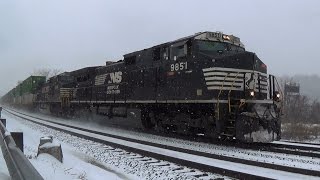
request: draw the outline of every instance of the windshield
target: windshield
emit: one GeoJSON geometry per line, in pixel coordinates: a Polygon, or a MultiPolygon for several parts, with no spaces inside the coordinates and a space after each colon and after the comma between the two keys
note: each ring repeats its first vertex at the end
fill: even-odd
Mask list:
{"type": "Polygon", "coordinates": [[[226,51],[239,52],[243,52],[245,51],[244,48],[234,45],[228,43],[212,41],[206,41],[201,40],[197,41],[198,48],[200,52],[207,53],[211,53],[209,54],[216,53],[221,53],[226,51]]]}

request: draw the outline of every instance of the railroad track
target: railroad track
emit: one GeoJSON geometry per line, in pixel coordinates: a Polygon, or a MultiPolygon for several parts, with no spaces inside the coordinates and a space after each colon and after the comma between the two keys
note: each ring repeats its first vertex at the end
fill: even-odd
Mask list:
{"type": "MultiPolygon", "coordinates": [[[[176,138],[197,142],[201,142],[214,144],[229,147],[236,147],[244,149],[254,150],[279,153],[311,157],[320,158],[320,144],[313,144],[303,143],[284,141],[279,141],[272,143],[265,143],[245,144],[237,142],[221,141],[214,140],[204,137],[199,136],[192,140],[189,136],[181,135],[174,133],[170,133],[168,134],[151,131],[144,131],[147,133],[159,136],[171,137],[176,138]]],[[[79,128],[79,129],[95,133],[100,133],[102,132],[89,130],[70,125],[66,125],[62,123],[55,122],[46,120],[46,119],[24,113],[11,109],[11,111],[30,117],[49,122],[55,123],[61,125],[63,125],[74,128],[79,128]]],[[[104,135],[111,136],[117,138],[123,138],[120,136],[115,136],[111,134],[103,133],[101,134],[104,135]]],[[[144,129],[133,129],[135,130],[130,129],[130,131],[140,132],[144,129]]],[[[115,127],[122,129],[129,130],[129,129],[121,127],[115,127]]]]}
{"type": "MultiPolygon", "coordinates": [[[[129,129],[131,130],[121,127],[117,127],[115,128],[119,128],[131,131],[139,132],[143,131],[147,133],[159,136],[171,137],[176,138],[197,142],[201,142],[214,144],[229,147],[236,147],[244,149],[256,150],[260,151],[280,153],[301,156],[306,156],[311,157],[320,158],[320,145],[315,144],[313,145],[304,145],[301,143],[293,143],[287,144],[290,142],[283,142],[279,141],[272,143],[265,143],[245,144],[237,142],[224,141],[220,141],[214,140],[201,136],[199,136],[192,140],[193,139],[189,137],[184,135],[180,135],[176,133],[161,133],[153,131],[148,130],[148,131],[141,129],[129,129]]],[[[23,113],[16,111],[14,112],[18,113],[42,120],[47,120],[42,118],[41,118],[23,113]]],[[[122,136],[117,136],[117,138],[121,137],[122,136]]],[[[64,124],[59,123],[63,126],[64,124]]],[[[48,121],[51,122],[53,121],[48,121]]],[[[73,127],[75,126],[70,126],[73,127]]],[[[113,134],[108,134],[111,135],[113,134]]]]}
{"type": "Polygon", "coordinates": [[[301,142],[295,141],[281,140],[280,143],[283,143],[281,142],[286,143],[293,144],[301,146],[301,145],[304,146],[310,146],[311,147],[316,146],[320,146],[320,143],[315,143],[301,142]]]}
{"type": "Polygon", "coordinates": [[[97,131],[90,130],[83,128],[50,121],[37,117],[11,110],[5,109],[8,113],[29,121],[77,136],[105,144],[131,152],[140,154],[144,156],[171,162],[208,172],[222,174],[226,176],[242,179],[245,178],[263,178],[276,179],[280,177],[293,178],[311,178],[320,177],[320,171],[299,168],[280,165],[260,162],[237,158],[207,153],[160,144],[124,137],[97,131]],[[269,173],[271,169],[272,173],[269,173]]]}
{"type": "MultiPolygon", "coordinates": [[[[209,179],[230,179],[228,177],[210,173],[178,165],[174,163],[164,161],[151,157],[147,156],[144,154],[139,154],[124,148],[118,148],[121,146],[110,146],[112,143],[106,143],[102,140],[97,142],[95,138],[87,138],[84,136],[80,137],[82,131],[72,132],[55,127],[46,124],[34,122],[30,119],[23,118],[28,121],[22,121],[21,123],[27,127],[41,132],[42,134],[51,135],[61,142],[66,143],[70,146],[73,146],[76,150],[74,155],[83,160],[98,166],[103,169],[110,171],[110,166],[114,168],[121,167],[120,173],[116,172],[120,177],[124,177],[124,179],[128,179],[127,175],[135,175],[140,178],[153,179],[162,179],[163,175],[168,178],[177,179],[200,179],[204,180],[209,179]],[[104,162],[108,164],[107,167],[100,162],[104,162]],[[134,171],[145,171],[139,174],[134,171]],[[83,153],[87,154],[87,156],[81,154],[83,153]]],[[[15,119],[14,114],[8,114],[6,110],[5,114],[9,122],[11,119],[15,119]]]]}
{"type": "Polygon", "coordinates": [[[284,144],[283,142],[279,141],[277,142],[266,144],[269,145],[271,147],[274,152],[276,152],[278,149],[278,152],[284,153],[284,152],[292,154],[304,156],[315,157],[320,158],[320,145],[318,145],[308,146],[300,144],[284,144]]]}
{"type": "Polygon", "coordinates": [[[311,157],[320,158],[320,146],[308,147],[309,146],[294,145],[284,144],[280,141],[276,141],[278,142],[270,143],[262,143],[251,145],[238,145],[238,147],[241,147],[256,150],[271,152],[287,154],[295,155],[300,156],[304,156],[311,157]]]}

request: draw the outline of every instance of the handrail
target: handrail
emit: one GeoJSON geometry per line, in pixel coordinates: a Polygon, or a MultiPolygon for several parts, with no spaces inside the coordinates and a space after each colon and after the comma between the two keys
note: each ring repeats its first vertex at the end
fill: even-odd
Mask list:
{"type": "Polygon", "coordinates": [[[234,79],[234,80],[228,93],[228,99],[229,113],[231,112],[230,98],[231,91],[233,87],[237,77],[238,77],[238,76],[240,72],[238,71],[235,78],[234,79]]]}
{"type": "Polygon", "coordinates": [[[39,173],[33,166],[30,162],[22,152],[17,146],[13,139],[11,135],[6,129],[0,120],[0,144],[3,155],[7,165],[8,170],[12,179],[15,180],[43,180],[42,176],[39,173]]]}
{"type": "Polygon", "coordinates": [[[276,81],[278,89],[281,95],[281,98],[285,97],[284,96],[283,92],[282,91],[281,87],[278,82],[277,78],[274,78],[276,81]]]}
{"type": "Polygon", "coordinates": [[[221,87],[217,98],[217,113],[218,111],[217,117],[218,115],[217,119],[219,119],[220,110],[219,109],[219,100],[222,90],[224,86],[225,80],[228,76],[230,73],[227,73],[225,76],[221,87]]]}
{"type": "Polygon", "coordinates": [[[279,99],[280,101],[280,106],[281,106],[280,111],[281,115],[283,113],[283,109],[281,108],[285,105],[283,105],[284,95],[282,91],[281,86],[280,86],[278,81],[277,78],[274,77],[275,81],[276,81],[279,93],[280,93],[281,99],[279,99]]]}

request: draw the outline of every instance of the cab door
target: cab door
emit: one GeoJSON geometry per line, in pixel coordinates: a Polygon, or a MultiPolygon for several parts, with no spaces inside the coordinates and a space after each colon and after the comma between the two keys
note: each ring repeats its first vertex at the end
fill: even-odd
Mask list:
{"type": "Polygon", "coordinates": [[[191,41],[187,40],[184,40],[171,45],[170,48],[170,58],[167,62],[166,67],[167,74],[166,72],[167,82],[167,94],[168,100],[185,100],[185,98],[190,97],[184,93],[189,92],[187,85],[191,79],[187,78],[191,75],[185,73],[188,69],[188,59],[191,55],[191,41]]]}

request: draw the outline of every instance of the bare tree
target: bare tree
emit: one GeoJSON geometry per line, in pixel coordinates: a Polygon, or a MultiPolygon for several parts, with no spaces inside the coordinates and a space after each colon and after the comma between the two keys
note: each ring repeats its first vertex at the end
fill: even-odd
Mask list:
{"type": "Polygon", "coordinates": [[[290,104],[287,104],[287,115],[289,118],[288,120],[295,123],[304,123],[308,121],[310,119],[308,119],[310,111],[310,99],[306,96],[295,96],[292,100],[290,104]]]}
{"type": "Polygon", "coordinates": [[[310,122],[316,124],[320,124],[320,104],[318,100],[313,100],[312,105],[311,103],[309,118],[308,118],[310,122]]]}
{"type": "Polygon", "coordinates": [[[48,78],[51,71],[50,69],[46,68],[41,68],[43,69],[38,69],[34,70],[32,74],[30,75],[37,76],[44,76],[48,78]]]}
{"type": "Polygon", "coordinates": [[[21,84],[23,82],[24,81],[21,80],[17,81],[17,85],[21,84]]]}
{"type": "Polygon", "coordinates": [[[50,77],[52,77],[62,73],[63,71],[60,69],[52,69],[50,75],[50,77]]]}
{"type": "Polygon", "coordinates": [[[34,70],[34,72],[30,75],[37,76],[44,76],[48,79],[49,78],[57,75],[63,72],[62,71],[61,69],[54,69],[44,68],[40,68],[42,69],[38,69],[34,70]]]}

